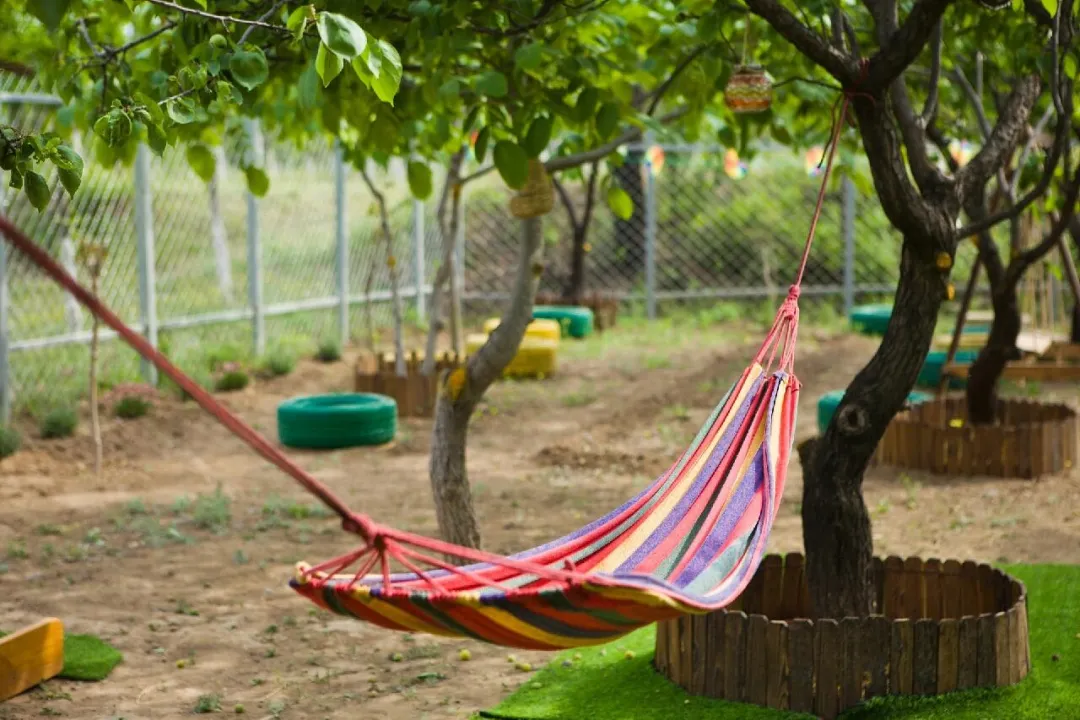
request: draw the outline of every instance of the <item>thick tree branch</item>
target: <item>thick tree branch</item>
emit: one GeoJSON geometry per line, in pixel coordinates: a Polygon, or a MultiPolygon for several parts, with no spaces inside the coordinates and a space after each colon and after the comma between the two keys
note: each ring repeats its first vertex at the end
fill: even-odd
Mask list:
{"type": "Polygon", "coordinates": [[[891,34],[890,40],[874,55],[870,58],[864,85],[871,91],[888,86],[917,58],[933,34],[947,8],[957,0],[918,0],[896,32],[891,34]]]}
{"type": "MultiPolygon", "coordinates": [[[[640,128],[632,128],[627,130],[618,137],[593,149],[571,155],[552,158],[545,163],[545,168],[551,173],[576,167],[595,161],[600,160],[623,145],[640,140],[644,131],[640,128]]],[[[689,112],[689,108],[683,107],[674,110],[658,118],[658,122],[665,124],[673,121],[683,116],[689,112]]]]}
{"type": "Polygon", "coordinates": [[[461,192],[460,169],[465,157],[465,150],[463,147],[451,157],[437,211],[437,220],[440,232],[442,247],[440,262],[433,281],[429,307],[429,324],[425,347],[425,354],[421,369],[421,375],[430,376],[434,372],[436,361],[436,347],[438,334],[445,326],[442,309],[446,286],[452,272],[456,237],[460,220],[461,192]],[[452,203],[450,221],[446,222],[446,206],[448,202],[452,203]]]}
{"type": "Polygon", "coordinates": [[[262,28],[281,34],[292,34],[286,26],[272,24],[259,20],[247,20],[230,16],[226,16],[179,5],[167,0],[145,0],[149,3],[187,15],[192,15],[206,19],[218,21],[224,24],[233,23],[245,26],[262,28]]]}
{"type": "Polygon", "coordinates": [[[945,178],[929,159],[925,132],[919,118],[915,114],[903,77],[898,77],[893,83],[890,94],[896,116],[907,152],[908,162],[913,176],[921,191],[925,194],[933,187],[939,187],[945,182],[945,178]]]}
{"type": "Polygon", "coordinates": [[[801,52],[828,72],[844,86],[853,86],[859,77],[858,67],[852,58],[831,45],[827,40],[811,30],[782,5],[779,0],[746,0],[747,7],[755,14],[767,21],[776,31],[801,52]]]}
{"type": "Polygon", "coordinates": [[[984,185],[992,174],[1004,165],[1015,149],[1021,135],[1026,128],[1031,111],[1040,89],[1040,80],[1038,75],[1032,74],[1019,80],[1005,102],[996,124],[992,129],[982,147],[969,163],[957,173],[958,188],[962,198],[967,188],[984,185]]]}
{"type": "Polygon", "coordinates": [[[713,44],[706,44],[700,46],[687,55],[673,70],[671,74],[648,96],[651,100],[647,112],[648,115],[653,115],[664,96],[682,72],[686,70],[695,60],[708,50],[713,47],[713,44]]]}
{"type": "Polygon", "coordinates": [[[857,59],[862,57],[861,51],[856,32],[853,24],[850,18],[844,13],[840,13],[844,24],[843,29],[848,42],[851,54],[857,59]]]}
{"type": "MultiPolygon", "coordinates": [[[[268,20],[285,4],[286,0],[278,0],[268,11],[258,18],[258,22],[265,22],[268,20]]],[[[242,46],[251,34],[257,27],[253,25],[248,27],[241,36],[236,45],[242,46]]]]}
{"type": "Polygon", "coordinates": [[[943,48],[943,23],[939,20],[932,37],[932,57],[927,98],[920,119],[920,125],[925,128],[936,113],[938,100],[943,48]]]}

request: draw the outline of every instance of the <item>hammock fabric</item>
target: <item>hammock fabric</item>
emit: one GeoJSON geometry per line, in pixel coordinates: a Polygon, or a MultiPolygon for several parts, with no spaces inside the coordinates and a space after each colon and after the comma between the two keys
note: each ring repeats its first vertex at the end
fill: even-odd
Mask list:
{"type": "Polygon", "coordinates": [[[505,646],[533,649],[559,649],[604,643],[650,623],[688,613],[702,613],[728,606],[745,588],[760,563],[781,500],[794,433],[800,385],[793,373],[799,291],[850,96],[845,92],[833,132],[822,182],[797,276],[759,352],[678,461],[649,488],[612,513],[559,540],[507,558],[390,528],[348,508],[338,497],[176,367],[66,272],[53,258],[0,214],[0,233],[238,437],[340,515],[343,528],[362,537],[362,548],[314,567],[300,564],[291,587],[325,609],[390,629],[472,638],[505,646]],[[474,564],[456,568],[436,556],[462,557],[474,564]],[[391,573],[391,561],[397,561],[407,572],[391,573]]]}

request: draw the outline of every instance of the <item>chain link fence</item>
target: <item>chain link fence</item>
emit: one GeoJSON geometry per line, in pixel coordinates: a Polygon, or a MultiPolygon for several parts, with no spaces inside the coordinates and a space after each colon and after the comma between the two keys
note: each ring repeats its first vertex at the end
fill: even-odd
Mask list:
{"type": "MultiPolygon", "coordinates": [[[[410,200],[402,166],[372,176],[388,202],[393,236],[390,249],[382,237],[374,202],[359,173],[349,168],[331,144],[298,148],[262,139],[249,129],[245,143],[227,142],[218,153],[215,177],[207,184],[190,169],[182,151],[169,151],[160,159],[141,149],[131,165],[87,163],[82,186],[73,199],[58,190],[44,213],[32,209],[21,192],[0,194],[1,209],[84,283],[90,281],[77,259],[80,242],[100,243],[108,252],[98,290],[104,301],[198,380],[209,383],[211,360],[230,357],[249,362],[278,350],[311,353],[319,342],[363,343],[390,324],[388,252],[395,260],[408,324],[424,326],[426,298],[441,255],[442,242],[434,211],[439,189],[428,204],[410,200]],[[271,188],[264,198],[249,195],[238,160],[253,147],[261,149],[271,188]]],[[[639,147],[627,148],[622,166],[600,170],[589,221],[586,225],[587,183],[564,177],[554,211],[545,220],[545,267],[540,290],[562,294],[572,285],[575,243],[583,250],[583,288],[611,294],[654,315],[673,303],[769,300],[783,295],[795,272],[819,183],[800,158],[786,151],[764,152],[747,166],[732,166],[719,148],[667,146],[661,159],[639,147]],[[627,220],[614,216],[605,199],[609,183],[619,184],[631,198],[635,210],[627,220]]],[[[84,397],[91,319],[73,300],[9,247],[0,242],[0,410],[34,413],[84,397]]],[[[806,279],[805,296],[822,298],[840,307],[863,297],[893,292],[900,244],[873,199],[859,199],[851,185],[838,184],[828,197],[806,279]]],[[[497,312],[510,290],[521,246],[520,225],[508,212],[509,193],[493,176],[466,191],[458,250],[464,307],[471,316],[497,312]]],[[[59,105],[23,79],[0,75],[0,122],[25,131],[47,127],[59,105]]],[[[106,385],[155,377],[124,344],[108,340],[101,348],[101,376],[106,385]]],[[[87,137],[76,148],[87,158],[94,155],[94,139],[87,137]]]]}

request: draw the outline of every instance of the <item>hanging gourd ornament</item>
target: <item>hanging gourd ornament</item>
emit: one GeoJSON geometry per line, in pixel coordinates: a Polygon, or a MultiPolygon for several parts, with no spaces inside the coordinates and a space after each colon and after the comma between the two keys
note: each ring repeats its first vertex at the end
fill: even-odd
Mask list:
{"type": "Polygon", "coordinates": [[[726,85],[724,92],[724,101],[726,106],[736,113],[756,113],[765,111],[771,106],[773,85],[771,79],[763,68],[757,65],[744,65],[736,68],[726,85]]]}

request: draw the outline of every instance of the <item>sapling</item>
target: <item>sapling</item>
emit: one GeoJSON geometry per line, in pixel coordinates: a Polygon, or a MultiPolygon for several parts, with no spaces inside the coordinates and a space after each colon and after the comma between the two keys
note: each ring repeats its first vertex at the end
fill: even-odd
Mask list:
{"type": "MultiPolygon", "coordinates": [[[[96,475],[100,476],[102,471],[103,453],[99,412],[97,370],[99,346],[99,332],[100,322],[97,314],[92,314],[89,372],[89,396],[92,434],[94,445],[94,470],[96,475]]],[[[103,244],[91,242],[80,243],[78,258],[89,275],[91,293],[97,297],[99,281],[107,251],[103,244]]]]}

